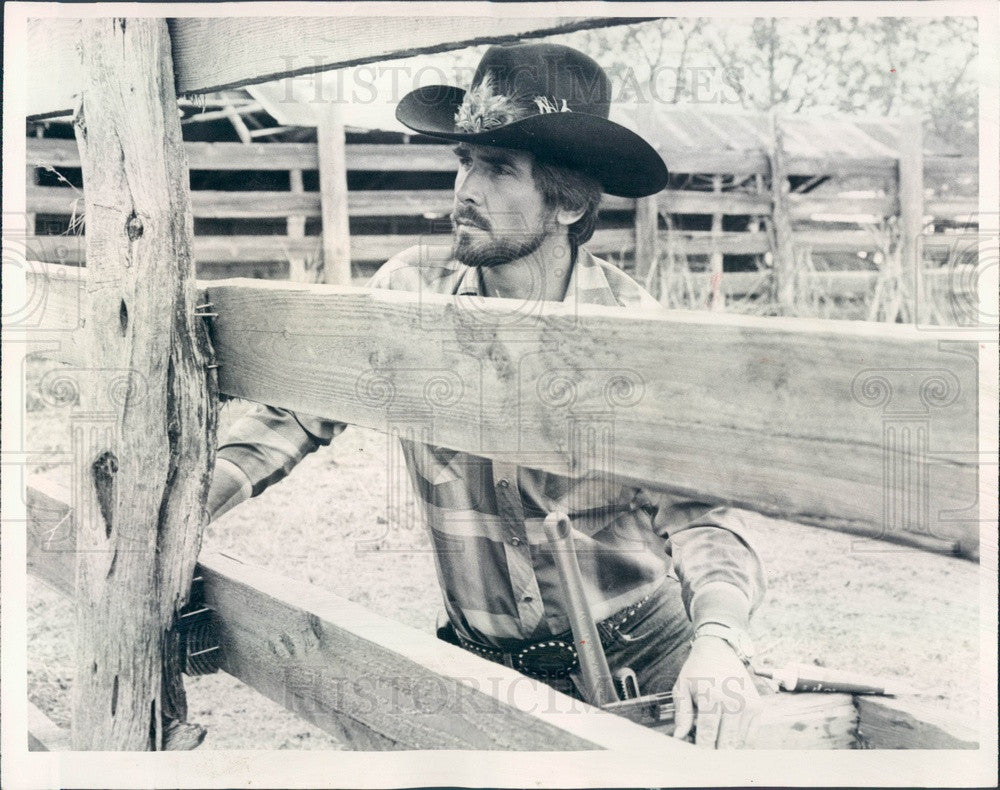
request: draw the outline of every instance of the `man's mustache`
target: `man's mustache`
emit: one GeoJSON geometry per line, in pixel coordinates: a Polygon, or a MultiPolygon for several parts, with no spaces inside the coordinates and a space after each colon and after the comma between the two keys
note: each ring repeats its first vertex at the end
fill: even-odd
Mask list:
{"type": "Polygon", "coordinates": [[[483,230],[488,231],[491,229],[489,221],[476,210],[470,207],[455,210],[451,213],[450,217],[454,225],[461,221],[467,222],[483,230]]]}

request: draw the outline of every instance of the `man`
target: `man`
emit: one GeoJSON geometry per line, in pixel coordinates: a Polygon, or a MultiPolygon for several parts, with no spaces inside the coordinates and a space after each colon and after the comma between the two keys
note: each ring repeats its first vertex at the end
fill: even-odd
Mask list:
{"type": "MultiPolygon", "coordinates": [[[[749,660],[748,617],[762,596],[763,574],[740,512],[621,486],[598,501],[588,483],[442,448],[404,442],[404,455],[429,528],[449,623],[438,634],[476,653],[534,676],[567,693],[578,694],[579,669],[553,561],[543,538],[542,522],[547,512],[566,511],[571,518],[586,590],[612,672],[626,666],[636,672],[641,693],[674,691],[678,738],[687,736],[696,722],[696,743],[713,747],[737,721],[741,709],[757,694],[745,665],[749,660]]],[[[468,91],[436,85],[407,94],[396,109],[399,120],[417,132],[455,141],[458,161],[453,214],[454,244],[448,256],[413,247],[384,264],[369,287],[555,301],[578,299],[586,303],[661,309],[657,302],[622,272],[581,248],[593,233],[601,192],[634,198],[654,194],[665,187],[668,172],[658,154],[642,138],[609,120],[610,82],[596,61],[568,47],[538,43],[488,49],[468,91]]],[[[332,441],[344,424],[260,406],[236,424],[221,448],[209,503],[213,518],[285,476],[304,455],[332,441]]]]}

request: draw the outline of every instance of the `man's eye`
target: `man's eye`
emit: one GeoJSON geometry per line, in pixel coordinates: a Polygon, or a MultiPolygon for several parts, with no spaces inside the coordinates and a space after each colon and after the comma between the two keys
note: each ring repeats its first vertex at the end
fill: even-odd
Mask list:
{"type": "Polygon", "coordinates": [[[497,175],[505,175],[511,172],[510,168],[505,165],[497,164],[491,166],[491,170],[492,174],[497,175]]]}

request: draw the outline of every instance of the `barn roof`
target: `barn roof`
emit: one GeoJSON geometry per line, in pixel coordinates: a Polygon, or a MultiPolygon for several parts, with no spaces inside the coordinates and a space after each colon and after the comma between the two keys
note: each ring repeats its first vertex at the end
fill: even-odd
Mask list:
{"type": "MultiPolygon", "coordinates": [[[[723,110],[706,106],[660,105],[642,111],[650,114],[648,131],[642,133],[664,156],[681,151],[758,151],[767,145],[769,121],[765,113],[733,109],[723,110]]],[[[898,117],[860,117],[832,114],[782,116],[785,148],[791,156],[854,159],[896,158],[899,148],[898,117]]],[[[252,96],[281,124],[292,126],[316,126],[314,88],[307,82],[300,80],[291,86],[281,81],[246,87],[252,96]],[[288,101],[292,94],[299,100],[288,101]]],[[[389,97],[378,91],[376,101],[344,104],[344,121],[348,126],[404,133],[410,132],[394,118],[395,103],[408,88],[401,89],[397,80],[397,96],[389,97]]],[[[924,133],[925,155],[959,156],[970,153],[933,134],[924,133]]],[[[635,106],[617,104],[612,107],[612,118],[634,130],[637,126],[635,106]]]]}
{"type": "MultiPolygon", "coordinates": [[[[649,123],[642,134],[664,154],[685,150],[726,151],[746,151],[759,150],[766,145],[769,135],[769,120],[765,113],[740,110],[721,110],[699,106],[669,105],[642,109],[649,114],[649,123]]],[[[861,117],[829,114],[821,115],[782,115],[781,122],[785,148],[791,156],[843,159],[866,159],[898,156],[899,146],[898,117],[861,117]]],[[[932,134],[924,134],[925,154],[959,156],[967,152],[932,134]]],[[[618,108],[619,121],[635,128],[636,108],[618,108]]]]}

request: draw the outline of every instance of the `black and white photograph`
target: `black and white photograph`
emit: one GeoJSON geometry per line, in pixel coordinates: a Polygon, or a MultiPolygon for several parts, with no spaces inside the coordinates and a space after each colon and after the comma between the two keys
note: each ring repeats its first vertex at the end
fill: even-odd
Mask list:
{"type": "Polygon", "coordinates": [[[7,3],[4,8],[3,271],[2,760],[6,787],[351,787],[996,786],[997,764],[997,519],[1000,8],[992,2],[716,3],[7,3]]]}

